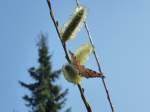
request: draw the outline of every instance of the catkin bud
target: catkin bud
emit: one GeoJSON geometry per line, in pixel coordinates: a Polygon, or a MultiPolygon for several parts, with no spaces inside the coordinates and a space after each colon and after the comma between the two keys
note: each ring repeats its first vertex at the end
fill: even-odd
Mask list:
{"type": "Polygon", "coordinates": [[[88,60],[91,53],[92,53],[93,49],[92,45],[90,43],[86,43],[82,45],[77,49],[76,48],[75,55],[77,59],[80,63],[82,65],[84,65],[87,61],[88,60]]]}
{"type": "Polygon", "coordinates": [[[75,38],[78,32],[79,32],[82,25],[85,20],[87,12],[85,7],[81,6],[80,6],[76,8],[74,13],[70,20],[69,19],[69,23],[68,21],[61,30],[61,36],[63,41],[66,42],[67,40],[75,38]]]}
{"type": "Polygon", "coordinates": [[[64,76],[64,77],[67,81],[75,84],[79,84],[83,78],[84,77],[80,76],[78,70],[73,67],[73,65],[69,64],[65,64],[67,65],[63,65],[62,69],[64,76]]]}

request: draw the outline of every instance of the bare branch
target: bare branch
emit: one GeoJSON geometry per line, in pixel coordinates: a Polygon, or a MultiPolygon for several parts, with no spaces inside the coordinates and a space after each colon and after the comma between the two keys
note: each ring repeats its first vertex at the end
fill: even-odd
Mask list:
{"type": "Polygon", "coordinates": [[[85,97],[83,93],[84,93],[83,90],[83,89],[79,83],[78,85],[78,89],[79,87],[80,94],[82,98],[82,100],[86,103],[84,103],[86,107],[87,111],[88,112],[92,112],[91,108],[88,102],[87,102],[85,97]]]}
{"type": "MultiPolygon", "coordinates": [[[[60,40],[64,51],[66,56],[66,58],[68,62],[68,63],[72,63],[71,62],[69,58],[69,56],[67,50],[66,44],[62,41],[60,32],[58,26],[57,22],[58,24],[58,22],[55,17],[54,14],[53,9],[52,11],[51,1],[49,0],[47,0],[48,8],[49,6],[50,16],[57,32],[58,36],[60,40]]],[[[89,104],[86,99],[86,97],[85,97],[83,92],[82,89],[81,85],[79,84],[78,83],[78,88],[80,92],[81,97],[87,110],[87,112],[92,112],[91,108],[89,104]]]]}
{"type": "MultiPolygon", "coordinates": [[[[114,107],[113,107],[109,92],[107,87],[106,84],[104,77],[101,77],[104,88],[107,96],[108,101],[110,105],[111,109],[112,112],[116,112],[114,110],[114,107]]],[[[93,41],[92,42],[92,37],[87,24],[85,20],[84,22],[84,25],[86,32],[88,36],[88,38],[90,42],[93,47],[94,49],[95,47],[93,41]]],[[[102,73],[102,72],[99,60],[96,53],[95,49],[93,50],[93,54],[95,58],[98,68],[99,72],[102,73]]],[[[79,8],[79,4],[80,5],[78,0],[76,0],[76,4],[79,8]]]]}

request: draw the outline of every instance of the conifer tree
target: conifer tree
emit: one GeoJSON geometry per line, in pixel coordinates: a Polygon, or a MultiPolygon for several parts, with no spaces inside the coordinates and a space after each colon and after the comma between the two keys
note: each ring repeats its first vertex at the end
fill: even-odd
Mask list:
{"type": "Polygon", "coordinates": [[[62,91],[60,86],[56,84],[56,80],[59,78],[60,70],[54,71],[52,71],[52,66],[51,59],[52,55],[49,55],[48,52],[47,39],[45,35],[41,34],[38,44],[37,43],[38,48],[39,58],[38,60],[39,64],[37,68],[33,67],[31,67],[28,71],[30,76],[33,78],[34,82],[28,84],[24,82],[20,81],[19,82],[21,85],[22,86],[28,89],[31,93],[30,95],[24,95],[23,99],[27,102],[25,106],[30,107],[31,111],[32,112],[59,112],[64,106],[66,99],[65,97],[68,91],[67,89],[64,91],[62,91]]]}

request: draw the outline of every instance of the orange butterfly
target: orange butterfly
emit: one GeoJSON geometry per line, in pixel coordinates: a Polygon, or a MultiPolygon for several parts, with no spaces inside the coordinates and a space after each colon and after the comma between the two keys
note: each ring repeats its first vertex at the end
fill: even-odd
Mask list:
{"type": "Polygon", "coordinates": [[[72,63],[74,66],[79,72],[79,74],[80,74],[85,77],[88,78],[102,77],[103,77],[105,76],[101,73],[99,73],[95,71],[88,68],[86,68],[82,65],[80,63],[77,59],[75,55],[70,51],[69,52],[71,56],[71,59],[72,63]]]}

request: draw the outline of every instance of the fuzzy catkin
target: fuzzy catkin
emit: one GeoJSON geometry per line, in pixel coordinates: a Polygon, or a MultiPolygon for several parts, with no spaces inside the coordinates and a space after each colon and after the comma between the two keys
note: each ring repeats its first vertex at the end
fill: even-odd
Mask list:
{"type": "Polygon", "coordinates": [[[62,28],[61,33],[62,40],[65,42],[70,39],[71,39],[75,38],[78,32],[79,32],[82,25],[86,17],[86,12],[87,14],[86,8],[82,6],[78,7],[77,7],[72,17],[69,21],[69,22],[64,25],[64,28],[62,28]]]}
{"type": "Polygon", "coordinates": [[[83,65],[88,61],[89,57],[93,50],[93,48],[91,44],[89,43],[84,43],[86,44],[82,44],[77,50],[76,48],[75,55],[77,59],[80,63],[82,65],[83,65]]]}
{"type": "Polygon", "coordinates": [[[84,77],[80,76],[78,70],[74,68],[74,66],[70,64],[65,64],[67,65],[63,65],[62,69],[64,76],[64,77],[67,81],[72,83],[75,84],[79,84],[83,78],[84,77]]]}

